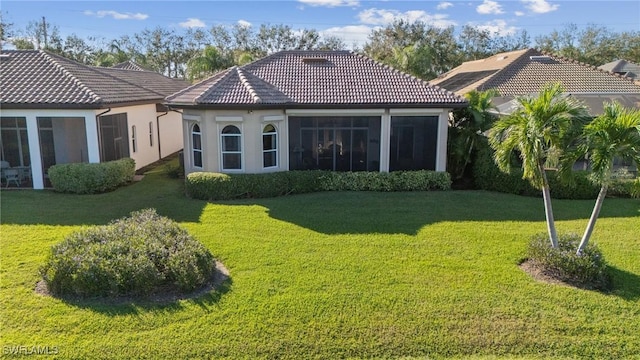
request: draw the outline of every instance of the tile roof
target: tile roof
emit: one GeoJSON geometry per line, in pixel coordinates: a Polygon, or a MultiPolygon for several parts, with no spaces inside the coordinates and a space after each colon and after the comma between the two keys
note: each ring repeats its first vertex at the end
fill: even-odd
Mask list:
{"type": "Polygon", "coordinates": [[[16,50],[12,51],[3,51],[0,60],[0,102],[4,108],[18,107],[23,108],[45,108],[49,107],[64,108],[99,108],[115,105],[162,102],[164,97],[186,87],[186,82],[167,78],[160,74],[147,71],[136,71],[88,66],[42,50],[16,50]]]}
{"type": "Polygon", "coordinates": [[[480,60],[467,62],[429,82],[436,85],[444,84],[450,79],[458,74],[491,70],[498,70],[479,79],[470,77],[470,81],[457,87],[456,94],[463,94],[474,89],[483,90],[494,88],[498,90],[502,96],[511,96],[526,95],[537,92],[546,83],[558,81],[562,83],[566,91],[572,93],[617,93],[640,94],[640,86],[629,79],[570,59],[542,53],[534,49],[527,49],[510,52],[502,53],[480,60]]]}
{"type": "Polygon", "coordinates": [[[211,107],[280,106],[328,107],[392,105],[397,106],[444,107],[458,107],[466,105],[466,101],[460,97],[432,86],[426,82],[377,62],[367,57],[348,51],[282,51],[241,67],[230,68],[167,98],[168,102],[174,105],[193,105],[211,107]]]}
{"type": "Polygon", "coordinates": [[[628,77],[638,80],[640,79],[640,65],[624,60],[618,60],[599,66],[598,68],[606,71],[619,74],[623,74],[628,77]]]}
{"type": "Polygon", "coordinates": [[[112,68],[122,69],[126,70],[145,71],[149,71],[151,70],[145,68],[131,60],[129,60],[124,62],[113,65],[112,68]]]}

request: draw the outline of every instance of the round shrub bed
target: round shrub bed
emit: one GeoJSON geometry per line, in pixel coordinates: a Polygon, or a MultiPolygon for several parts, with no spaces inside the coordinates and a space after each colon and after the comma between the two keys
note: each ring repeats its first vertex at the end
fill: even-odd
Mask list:
{"type": "Polygon", "coordinates": [[[600,250],[595,244],[589,243],[581,255],[577,255],[576,251],[581,239],[578,234],[559,234],[558,239],[558,248],[552,248],[547,233],[534,235],[529,244],[527,252],[529,266],[534,268],[538,272],[551,279],[566,283],[581,288],[601,290],[610,290],[611,280],[607,270],[607,265],[600,250]]]}
{"type": "Polygon", "coordinates": [[[154,209],[148,209],[132,213],[130,216],[114,221],[107,225],[88,228],[72,233],[62,242],[52,247],[52,251],[41,270],[41,274],[50,293],[60,296],[99,297],[110,296],[134,296],[147,295],[161,291],[187,293],[205,285],[215,274],[215,259],[206,248],[170,219],[158,215],[154,209]]]}

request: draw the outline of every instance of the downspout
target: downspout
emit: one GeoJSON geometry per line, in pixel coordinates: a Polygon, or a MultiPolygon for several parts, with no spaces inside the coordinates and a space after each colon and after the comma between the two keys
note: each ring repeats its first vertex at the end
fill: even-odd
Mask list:
{"type": "Polygon", "coordinates": [[[101,124],[100,117],[108,113],[113,109],[109,108],[107,110],[103,112],[96,115],[96,122],[98,135],[98,139],[99,143],[98,143],[100,159],[100,162],[102,162],[102,148],[103,142],[101,130],[101,124]]]}
{"type": "Polygon", "coordinates": [[[182,115],[182,112],[173,109],[167,106],[168,110],[163,113],[163,114],[156,116],[156,126],[157,134],[158,152],[159,158],[157,159],[162,159],[161,150],[161,142],[160,137],[161,133],[160,128],[159,118],[168,114],[169,112],[170,111],[178,113],[182,115]]]}

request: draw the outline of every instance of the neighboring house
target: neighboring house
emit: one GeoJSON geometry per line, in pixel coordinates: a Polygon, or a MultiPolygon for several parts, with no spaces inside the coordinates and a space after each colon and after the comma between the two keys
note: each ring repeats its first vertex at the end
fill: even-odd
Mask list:
{"type": "Polygon", "coordinates": [[[318,169],[341,171],[386,171],[424,169],[445,171],[448,116],[451,109],[468,105],[463,98],[436,88],[423,81],[350,51],[282,51],[243,66],[230,68],[167,98],[170,107],[183,109],[185,164],[185,172],[205,171],[231,173],[256,173],[291,170],[318,169]]]}
{"type": "Polygon", "coordinates": [[[493,99],[501,113],[509,113],[515,104],[511,101],[517,96],[523,96],[537,93],[548,82],[561,82],[567,93],[584,101],[594,116],[602,113],[604,101],[617,101],[627,107],[640,107],[640,85],[629,78],[568,59],[542,53],[534,49],[521,50],[497,54],[484,59],[466,62],[433,80],[429,83],[461,95],[473,90],[497,89],[500,95],[493,99]]]}
{"type": "Polygon", "coordinates": [[[113,65],[112,68],[124,69],[125,70],[146,71],[150,71],[150,70],[143,67],[135,62],[131,60],[129,60],[124,62],[113,65]]]}
{"type": "Polygon", "coordinates": [[[21,186],[31,186],[36,189],[43,189],[47,184],[47,172],[49,167],[55,164],[81,162],[95,163],[129,157],[136,161],[136,168],[140,168],[182,149],[182,137],[181,114],[162,105],[166,96],[185,88],[188,84],[182,81],[168,78],[152,71],[137,71],[87,66],[45,51],[37,50],[21,50],[17,51],[2,51],[0,58],[0,132],[1,160],[9,167],[21,169],[21,186]]]}
{"type": "Polygon", "coordinates": [[[637,81],[640,80],[640,65],[624,60],[618,60],[599,66],[598,68],[603,70],[623,76],[633,79],[637,81]]]}

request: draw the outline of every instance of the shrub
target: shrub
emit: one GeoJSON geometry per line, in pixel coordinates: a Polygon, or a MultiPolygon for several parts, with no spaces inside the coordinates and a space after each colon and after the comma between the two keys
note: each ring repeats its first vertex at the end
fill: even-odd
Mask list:
{"type": "Polygon", "coordinates": [[[51,253],[40,271],[51,292],[56,295],[66,295],[87,297],[100,296],[143,295],[150,294],[162,288],[185,292],[198,288],[210,279],[215,269],[215,260],[208,250],[170,219],[160,216],[152,208],[132,213],[130,217],[117,220],[105,226],[92,227],[70,234],[63,242],[52,247],[51,253]]]}
{"type": "Polygon", "coordinates": [[[107,192],[132,181],[135,173],[135,160],[128,158],[102,163],[79,163],[59,164],[51,166],[48,172],[49,178],[55,191],[68,193],[85,194],[89,194],[107,192]]]}
{"type": "Polygon", "coordinates": [[[387,173],[371,172],[336,172],[313,170],[305,171],[276,172],[265,174],[226,174],[199,172],[188,174],[185,188],[187,195],[193,198],[208,200],[224,200],[242,198],[262,198],[321,191],[406,191],[445,190],[450,189],[451,183],[449,174],[445,172],[424,171],[412,171],[387,173]]]}
{"type": "Polygon", "coordinates": [[[558,244],[558,248],[552,248],[547,234],[538,234],[533,236],[530,242],[527,253],[528,258],[547,275],[570,284],[580,287],[603,290],[607,290],[610,285],[610,278],[607,271],[607,266],[605,261],[601,252],[595,244],[589,243],[582,255],[576,255],[576,251],[580,242],[580,236],[575,234],[563,234],[559,235],[558,244]]]}
{"type": "MultiPolygon", "coordinates": [[[[522,168],[512,168],[509,175],[499,170],[493,159],[493,151],[485,141],[483,145],[479,145],[479,149],[473,165],[473,176],[476,187],[483,190],[495,191],[527,196],[541,196],[541,191],[535,188],[526,180],[522,179],[522,168]]],[[[590,180],[588,171],[577,171],[573,172],[572,180],[568,182],[562,180],[556,171],[546,171],[552,197],[559,199],[595,199],[599,192],[599,187],[590,180]]],[[[609,193],[611,196],[630,197],[632,188],[627,179],[617,179],[612,182],[609,193]]]]}

